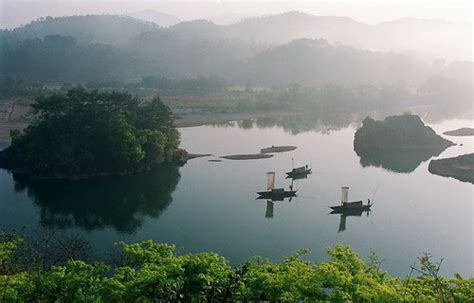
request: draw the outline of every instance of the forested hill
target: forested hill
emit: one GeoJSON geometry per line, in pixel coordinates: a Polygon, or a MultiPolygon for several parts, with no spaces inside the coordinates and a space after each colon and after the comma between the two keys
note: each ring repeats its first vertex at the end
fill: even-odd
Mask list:
{"type": "Polygon", "coordinates": [[[25,38],[41,38],[47,35],[70,35],[79,40],[110,43],[127,42],[132,38],[146,31],[159,31],[167,35],[184,39],[203,38],[214,40],[230,39],[261,44],[280,45],[299,38],[318,39],[325,39],[331,42],[368,50],[406,52],[417,52],[434,57],[439,57],[451,60],[472,60],[471,48],[472,34],[471,24],[454,23],[443,20],[401,19],[374,25],[358,22],[347,17],[327,16],[316,16],[294,11],[281,14],[249,18],[244,19],[236,23],[227,25],[217,25],[209,21],[203,20],[180,22],[177,18],[153,11],[143,11],[128,14],[133,17],[110,15],[69,16],[53,18],[49,17],[41,18],[13,31],[25,38]],[[158,23],[166,27],[160,27],[158,23]]]}
{"type": "Polygon", "coordinates": [[[472,34],[472,24],[463,24],[453,23],[443,20],[431,20],[406,18],[373,25],[362,23],[346,17],[328,16],[317,16],[296,12],[288,12],[283,14],[245,19],[235,24],[226,27],[225,32],[231,37],[267,43],[280,44],[299,38],[320,39],[325,39],[332,43],[336,43],[367,50],[406,52],[417,52],[432,57],[439,57],[452,60],[472,60],[471,48],[472,34]]]}
{"type": "MultiPolygon", "coordinates": [[[[463,79],[472,72],[472,63],[459,63],[452,65],[446,61],[422,60],[417,56],[403,52],[382,52],[368,49],[352,40],[376,41],[374,27],[341,17],[318,17],[295,12],[280,15],[247,19],[232,25],[220,26],[205,20],[182,22],[164,29],[156,24],[124,16],[102,15],[75,16],[55,18],[47,17],[13,30],[0,32],[0,78],[13,78],[50,83],[101,81],[117,80],[127,82],[139,80],[147,76],[161,76],[175,78],[203,77],[216,76],[236,85],[275,85],[297,83],[308,85],[361,83],[373,84],[402,82],[418,85],[434,75],[445,77],[447,70],[454,71],[449,77],[463,79]],[[463,71],[461,76],[457,70],[463,71]]],[[[404,29],[406,37],[421,36],[432,39],[428,32],[442,25],[438,23],[411,22],[419,25],[404,29]]],[[[400,21],[392,24],[384,24],[379,26],[396,31],[400,35],[400,25],[409,21],[400,21]]],[[[449,49],[450,41],[438,39],[444,50],[449,49]]]]}
{"type": "Polygon", "coordinates": [[[178,17],[168,14],[160,12],[154,10],[146,9],[147,10],[143,10],[126,13],[125,15],[128,16],[148,22],[152,22],[158,25],[163,27],[167,27],[171,26],[180,22],[180,20],[178,17]]]}
{"type": "Polygon", "coordinates": [[[128,43],[131,39],[144,32],[159,29],[159,26],[153,23],[141,21],[131,17],[111,15],[85,15],[87,16],[49,17],[41,18],[26,25],[1,34],[11,33],[17,39],[22,40],[30,38],[38,38],[42,39],[47,36],[52,35],[70,36],[83,43],[103,43],[117,45],[128,43]]]}
{"type": "Polygon", "coordinates": [[[423,80],[431,74],[430,66],[425,62],[403,54],[364,51],[350,47],[333,45],[324,40],[299,39],[280,46],[263,51],[252,58],[249,65],[253,71],[254,80],[265,85],[284,84],[293,82],[305,85],[319,85],[327,83],[347,84],[356,83],[395,83],[399,82],[418,83],[423,80]]]}

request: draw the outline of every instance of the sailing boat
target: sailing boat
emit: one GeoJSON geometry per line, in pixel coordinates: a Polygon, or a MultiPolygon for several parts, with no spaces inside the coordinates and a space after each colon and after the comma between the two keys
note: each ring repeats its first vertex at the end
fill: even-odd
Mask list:
{"type": "Polygon", "coordinates": [[[276,200],[281,198],[290,197],[296,196],[296,191],[292,190],[292,188],[288,191],[283,188],[275,188],[275,172],[267,172],[267,191],[258,192],[256,193],[260,196],[257,198],[262,199],[274,199],[276,200]]]}
{"type": "Polygon", "coordinates": [[[296,179],[305,178],[307,175],[312,173],[311,168],[306,165],[301,167],[295,168],[294,169],[293,159],[292,157],[292,164],[293,168],[290,172],[286,172],[287,178],[291,178],[296,179]]]}
{"type": "Polygon", "coordinates": [[[348,202],[348,195],[349,187],[345,186],[341,188],[342,195],[341,200],[341,205],[335,206],[330,206],[330,208],[334,210],[333,211],[332,213],[337,213],[350,212],[356,210],[369,210],[372,205],[369,199],[367,203],[368,204],[363,204],[362,200],[358,201],[350,202],[348,202]]]}

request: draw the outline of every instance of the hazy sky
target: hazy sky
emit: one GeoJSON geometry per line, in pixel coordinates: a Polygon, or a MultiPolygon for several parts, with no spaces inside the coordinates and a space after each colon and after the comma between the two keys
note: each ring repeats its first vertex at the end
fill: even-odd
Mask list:
{"type": "Polygon", "coordinates": [[[353,0],[275,1],[251,1],[247,0],[233,1],[223,0],[205,1],[193,0],[181,1],[159,0],[139,0],[135,1],[125,0],[0,0],[0,28],[13,28],[43,16],[55,16],[91,14],[116,14],[151,9],[170,14],[178,17],[183,20],[197,19],[217,15],[230,13],[248,16],[257,15],[274,14],[292,10],[296,10],[316,15],[329,15],[346,16],[362,22],[375,23],[408,17],[416,18],[445,19],[457,22],[472,22],[474,0],[353,0]]]}

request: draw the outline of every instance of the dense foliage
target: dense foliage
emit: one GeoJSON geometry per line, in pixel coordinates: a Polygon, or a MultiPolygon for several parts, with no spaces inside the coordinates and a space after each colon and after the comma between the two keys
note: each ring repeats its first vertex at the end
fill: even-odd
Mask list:
{"type": "Polygon", "coordinates": [[[428,254],[420,258],[420,268],[413,267],[412,272],[407,278],[390,277],[380,269],[380,260],[373,254],[366,263],[346,245],[328,249],[329,260],[318,263],[305,260],[302,255],[308,251],[301,250],[286,258],[279,264],[260,257],[254,257],[241,267],[233,268],[224,257],[212,252],[181,255],[177,254],[173,245],[159,244],[148,241],[132,244],[120,244],[123,258],[115,258],[112,266],[102,263],[89,263],[76,259],[77,255],[69,254],[70,260],[58,265],[44,266],[45,257],[33,249],[25,249],[25,243],[17,237],[2,232],[0,246],[0,295],[3,301],[80,302],[137,302],[182,301],[186,302],[279,301],[295,302],[300,300],[343,302],[470,302],[474,297],[474,278],[465,279],[458,275],[453,278],[439,276],[439,263],[432,262],[428,254]]]}
{"type": "Polygon", "coordinates": [[[79,87],[71,89],[65,94],[60,93],[45,97],[39,96],[32,106],[37,114],[36,120],[22,132],[12,131],[12,145],[0,154],[0,165],[4,167],[36,176],[45,177],[78,177],[96,175],[129,173],[148,169],[165,161],[171,160],[179,144],[179,133],[174,125],[170,110],[157,97],[148,103],[125,93],[89,91],[79,87]]]}

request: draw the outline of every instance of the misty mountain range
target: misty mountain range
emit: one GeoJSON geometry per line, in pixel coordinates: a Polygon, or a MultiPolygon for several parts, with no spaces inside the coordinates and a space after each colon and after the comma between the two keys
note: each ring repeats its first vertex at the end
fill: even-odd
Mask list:
{"type": "MultiPolygon", "coordinates": [[[[152,22],[162,27],[167,27],[172,26],[181,22],[180,18],[169,14],[163,13],[153,10],[148,9],[122,14],[126,16],[132,17],[146,22],[152,22]]],[[[238,13],[229,12],[225,13],[219,14],[209,16],[202,19],[212,22],[217,25],[228,25],[236,23],[246,18],[252,17],[250,15],[240,14],[238,13]]]]}
{"type": "Polygon", "coordinates": [[[54,82],[117,81],[133,81],[149,75],[179,78],[187,77],[216,76],[234,84],[273,85],[300,83],[305,85],[369,83],[388,83],[405,82],[418,84],[435,75],[467,82],[472,79],[472,62],[448,63],[452,60],[471,60],[471,32],[469,26],[434,20],[405,19],[376,25],[364,24],[345,17],[314,16],[297,12],[261,17],[248,18],[229,25],[218,25],[206,20],[181,22],[175,17],[150,11],[141,11],[128,16],[106,15],[96,15],[43,18],[13,30],[0,31],[0,76],[54,82]]]}

